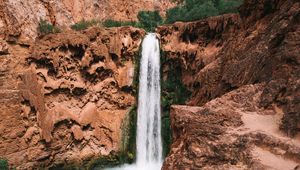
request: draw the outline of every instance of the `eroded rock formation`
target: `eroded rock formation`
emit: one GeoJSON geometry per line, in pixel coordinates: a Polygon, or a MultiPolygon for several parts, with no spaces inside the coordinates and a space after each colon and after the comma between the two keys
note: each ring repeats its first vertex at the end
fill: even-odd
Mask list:
{"type": "Polygon", "coordinates": [[[229,14],[205,19],[201,21],[186,23],[179,23],[158,28],[157,32],[161,35],[162,49],[165,53],[164,74],[174,68],[180,71],[182,81],[193,94],[187,102],[187,106],[174,106],[171,112],[174,142],[170,153],[165,162],[164,169],[180,169],[185,167],[215,169],[239,168],[244,169],[250,168],[254,169],[269,168],[281,169],[285,166],[292,169],[300,163],[298,146],[300,142],[298,138],[299,134],[300,76],[299,44],[300,30],[300,5],[299,1],[270,0],[247,0],[240,8],[239,14],[229,14]],[[289,145],[287,140],[292,140],[293,144],[289,145]],[[247,134],[244,129],[236,133],[241,128],[246,128],[247,134]],[[255,88],[255,92],[247,93],[255,88]],[[281,162],[284,166],[280,166],[277,162],[281,162]],[[202,106],[197,108],[188,106],[202,106]],[[254,160],[258,157],[258,163],[254,160]],[[292,149],[296,153],[291,153],[292,149]]]}
{"type": "MultiPolygon", "coordinates": [[[[1,59],[1,109],[0,114],[2,118],[0,122],[1,128],[0,147],[1,157],[8,159],[10,164],[19,169],[26,169],[36,167],[42,167],[47,168],[60,165],[68,165],[72,164],[83,165],[92,159],[102,156],[108,155],[112,152],[119,152],[121,148],[122,125],[125,118],[135,102],[133,83],[135,59],[138,55],[140,44],[145,33],[143,30],[127,27],[111,29],[93,28],[80,33],[72,31],[58,34],[47,35],[30,46],[7,44],[8,52],[2,52],[1,59]]],[[[7,51],[4,44],[1,51],[7,51]]]]}

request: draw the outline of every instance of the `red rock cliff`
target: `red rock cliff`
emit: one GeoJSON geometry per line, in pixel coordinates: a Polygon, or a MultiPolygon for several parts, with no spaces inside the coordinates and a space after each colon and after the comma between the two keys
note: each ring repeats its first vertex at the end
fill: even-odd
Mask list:
{"type": "Polygon", "coordinates": [[[268,168],[283,169],[292,169],[300,163],[299,156],[299,147],[300,142],[297,137],[299,130],[300,65],[299,48],[300,26],[300,5],[299,1],[269,0],[247,0],[240,8],[240,13],[207,18],[200,21],[188,23],[179,23],[158,28],[157,32],[161,35],[162,49],[166,55],[166,61],[163,66],[165,74],[171,66],[181,71],[182,81],[192,93],[186,104],[190,106],[173,106],[171,110],[171,121],[174,139],[170,153],[166,159],[163,169],[229,169],[264,169],[268,168]],[[296,135],[296,138],[289,138],[296,135]]]}
{"type": "Polygon", "coordinates": [[[122,124],[131,108],[135,103],[133,84],[135,58],[138,54],[140,44],[145,31],[129,27],[110,29],[92,28],[81,33],[72,31],[58,34],[48,35],[37,41],[29,47],[16,44],[1,43],[1,60],[0,89],[1,95],[0,104],[0,130],[0,146],[1,158],[7,159],[10,165],[19,169],[28,169],[41,167],[48,168],[57,165],[68,165],[73,164],[82,165],[95,158],[120,151],[121,147],[122,124]]]}

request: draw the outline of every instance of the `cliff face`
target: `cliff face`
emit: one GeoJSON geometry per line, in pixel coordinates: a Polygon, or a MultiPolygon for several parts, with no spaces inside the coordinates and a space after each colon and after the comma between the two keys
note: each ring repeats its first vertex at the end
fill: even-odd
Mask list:
{"type": "MultiPolygon", "coordinates": [[[[164,9],[173,5],[167,1],[161,1],[153,6],[152,1],[68,1],[50,1],[36,0],[30,1],[0,0],[0,117],[0,157],[8,160],[10,164],[20,169],[29,169],[33,167],[51,168],[57,165],[84,164],[96,157],[108,155],[121,150],[123,124],[128,125],[128,113],[135,102],[135,91],[133,83],[135,59],[145,31],[129,27],[109,29],[93,28],[80,32],[69,31],[36,39],[38,22],[40,18],[59,26],[68,26],[83,19],[98,19],[135,20],[137,12],[144,9],[160,8],[164,9]]],[[[300,18],[300,2],[293,0],[245,0],[238,14],[228,14],[188,23],[180,23],[159,27],[156,32],[160,35],[162,49],[165,57],[163,63],[163,80],[167,79],[168,74],[172,68],[180,72],[182,82],[192,93],[185,106],[172,106],[170,112],[173,141],[170,152],[162,169],[294,169],[300,162],[299,134],[300,122],[300,60],[299,56],[300,18]]]]}
{"type": "Polygon", "coordinates": [[[37,35],[37,27],[40,20],[41,19],[47,20],[54,25],[62,27],[69,27],[70,25],[80,21],[83,19],[88,20],[95,19],[99,20],[110,19],[121,21],[135,21],[139,11],[144,10],[160,10],[163,15],[166,9],[174,5],[168,0],[159,1],[155,3],[151,0],[142,1],[138,0],[125,1],[123,0],[81,0],[77,1],[71,0],[56,0],[52,1],[36,0],[25,1],[19,0],[0,0],[0,38],[4,38],[11,41],[15,41],[17,40],[23,43],[33,42],[37,35]]]}
{"type": "Polygon", "coordinates": [[[128,113],[135,102],[133,82],[135,58],[138,54],[139,46],[145,33],[141,30],[129,27],[110,29],[93,28],[83,32],[69,32],[45,36],[30,46],[10,45],[4,42],[1,43],[1,71],[0,78],[1,99],[0,114],[2,118],[0,122],[0,147],[1,157],[7,159],[11,165],[20,169],[29,169],[33,167],[42,167],[47,168],[62,164],[81,164],[96,157],[108,155],[112,152],[119,152],[121,148],[122,125],[128,113]]]}
{"type": "Polygon", "coordinates": [[[173,106],[171,110],[171,122],[174,140],[171,147],[171,151],[164,164],[164,169],[179,169],[183,167],[198,168],[231,168],[239,169],[272,167],[276,169],[293,168],[300,162],[298,146],[300,142],[297,136],[299,131],[300,83],[299,85],[300,75],[299,40],[300,32],[299,21],[300,5],[299,1],[263,0],[247,0],[240,8],[240,13],[208,18],[201,21],[188,23],[178,23],[158,28],[157,32],[161,35],[162,49],[165,53],[166,60],[163,66],[165,74],[172,66],[181,71],[182,81],[192,93],[186,104],[190,106],[173,106]],[[291,154],[291,147],[298,151],[291,154]],[[288,138],[296,135],[295,139],[288,138]],[[203,106],[201,107],[189,107],[191,106],[203,106]],[[285,141],[290,139],[290,143],[285,141]]]}

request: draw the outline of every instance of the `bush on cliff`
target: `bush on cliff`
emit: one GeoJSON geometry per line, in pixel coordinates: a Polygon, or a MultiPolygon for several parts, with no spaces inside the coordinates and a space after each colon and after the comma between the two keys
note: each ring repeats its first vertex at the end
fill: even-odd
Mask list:
{"type": "Polygon", "coordinates": [[[0,158],[0,170],[8,170],[8,164],[7,160],[3,159],[0,158]]]}
{"type": "Polygon", "coordinates": [[[137,27],[138,25],[138,23],[133,21],[117,21],[109,19],[110,20],[106,20],[103,22],[103,26],[106,27],[117,27],[126,26],[130,26],[137,27]]]}
{"type": "Polygon", "coordinates": [[[97,20],[93,20],[95,19],[91,20],[81,20],[80,22],[76,23],[73,25],[71,25],[71,29],[78,31],[87,29],[88,28],[92,26],[96,26],[101,24],[101,22],[97,20]]]}
{"type": "Polygon", "coordinates": [[[243,2],[243,0],[216,0],[218,1],[217,6],[219,13],[220,14],[232,13],[236,13],[238,12],[238,8],[243,2]]]}
{"type": "Polygon", "coordinates": [[[214,16],[227,13],[232,13],[237,12],[237,8],[242,4],[243,0],[185,0],[182,5],[172,8],[167,11],[166,18],[166,23],[173,23],[177,21],[193,21],[201,19],[212,16],[214,16]]]}
{"type": "Polygon", "coordinates": [[[138,14],[137,18],[138,18],[140,25],[142,28],[149,32],[153,32],[157,26],[163,23],[163,20],[159,13],[159,11],[140,11],[138,14]]]}
{"type": "Polygon", "coordinates": [[[45,35],[43,34],[58,33],[62,31],[58,28],[59,27],[54,26],[46,21],[46,20],[41,19],[38,26],[38,30],[40,34],[45,35]]]}
{"type": "Polygon", "coordinates": [[[127,26],[131,26],[135,27],[142,28],[149,32],[153,32],[157,26],[163,23],[163,20],[158,11],[140,11],[137,16],[138,20],[138,22],[130,21],[123,21],[107,20],[103,22],[103,26],[106,27],[116,27],[127,26]]]}

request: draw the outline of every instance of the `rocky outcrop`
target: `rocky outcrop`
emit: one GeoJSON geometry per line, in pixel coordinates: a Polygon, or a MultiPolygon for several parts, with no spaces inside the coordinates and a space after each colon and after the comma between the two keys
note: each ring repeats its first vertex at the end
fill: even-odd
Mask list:
{"type": "Polygon", "coordinates": [[[189,23],[177,23],[173,25],[160,27],[157,31],[161,34],[163,52],[164,50],[166,58],[164,71],[167,72],[168,66],[178,63],[178,70],[181,70],[183,82],[193,93],[187,104],[192,105],[201,105],[232,90],[247,84],[253,84],[263,82],[267,82],[267,88],[262,97],[261,106],[268,107],[274,102],[284,108],[286,114],[295,113],[295,109],[299,107],[298,103],[299,71],[299,60],[297,44],[299,35],[299,3],[292,1],[274,1],[271,5],[266,1],[246,1],[240,9],[240,15],[228,15],[208,18],[202,21],[189,23]],[[252,9],[251,4],[257,4],[258,8],[252,9]],[[174,30],[176,37],[169,36],[174,30]]]}
{"type": "Polygon", "coordinates": [[[300,81],[299,42],[300,32],[299,21],[300,5],[299,1],[267,0],[247,0],[240,8],[239,14],[231,14],[208,18],[201,21],[186,23],[179,23],[160,27],[156,30],[161,36],[162,48],[164,55],[163,71],[166,79],[167,73],[171,68],[180,71],[181,80],[192,93],[190,99],[185,103],[189,106],[180,107],[173,107],[171,114],[174,142],[164,165],[164,169],[179,169],[183,167],[215,169],[239,168],[244,169],[250,168],[255,169],[261,169],[261,165],[268,166],[278,169],[294,168],[300,161],[293,156],[294,162],[282,162],[286,167],[276,164],[283,159],[287,159],[289,154],[294,155],[299,153],[298,148],[296,153],[289,153],[289,149],[300,143],[297,137],[299,133],[299,109],[300,81]],[[247,123],[253,119],[259,122],[256,126],[269,125],[252,131],[262,131],[262,134],[254,133],[242,135],[230,132],[243,127],[251,128],[247,123]],[[245,87],[250,90],[250,85],[259,86],[259,90],[252,94],[245,101],[242,96],[249,93],[233,95],[245,87]],[[264,114],[280,116],[273,125],[267,124],[269,120],[268,116],[259,116],[264,114]],[[235,98],[242,100],[230,106],[226,106],[235,98]],[[271,149],[273,145],[280,146],[280,153],[271,149]],[[259,168],[257,163],[253,162],[255,155],[259,157],[260,163],[259,168]],[[288,147],[285,140],[293,140],[294,144],[288,147]],[[248,109],[256,116],[247,116],[248,109]],[[258,98],[254,101],[250,98],[254,96],[258,98]],[[234,141],[227,136],[235,136],[234,141]],[[199,108],[189,107],[190,106],[203,106],[199,108]],[[271,162],[264,158],[273,158],[271,162]],[[227,137],[231,140],[222,140],[227,137]],[[232,98],[226,98],[233,94],[232,98]],[[280,132],[272,132],[280,129],[280,132]],[[288,168],[288,164],[294,165],[288,168]],[[214,99],[221,102],[216,103],[214,99]],[[233,123],[242,123],[237,125],[233,123]]]}
{"type": "Polygon", "coordinates": [[[158,1],[155,3],[151,0],[142,1],[138,0],[129,1],[119,0],[81,0],[77,1],[73,0],[56,0],[52,1],[38,0],[0,0],[0,38],[4,38],[10,41],[18,41],[22,43],[26,43],[33,42],[37,34],[37,29],[39,21],[42,19],[46,20],[54,25],[61,27],[68,27],[73,24],[82,20],[93,20],[91,19],[99,20],[112,19],[120,21],[133,21],[137,20],[137,15],[139,11],[146,10],[160,10],[163,15],[166,10],[174,5],[171,1],[167,0],[158,1]]]}
{"type": "Polygon", "coordinates": [[[47,35],[30,46],[8,45],[10,54],[3,55],[2,61],[0,85],[1,89],[1,109],[0,114],[2,118],[0,123],[1,133],[0,151],[2,158],[8,159],[11,166],[20,169],[29,169],[35,167],[42,167],[46,168],[69,164],[84,165],[89,161],[100,156],[104,156],[121,151],[122,141],[122,124],[135,102],[135,90],[133,86],[133,79],[135,71],[135,59],[138,55],[139,46],[145,33],[143,30],[130,27],[109,29],[92,28],[83,32],[66,32],[58,34],[47,35]]]}
{"type": "MultiPolygon", "coordinates": [[[[181,71],[182,81],[189,89],[195,95],[199,89],[205,90],[205,88],[201,88],[202,84],[211,84],[213,80],[207,77],[199,77],[202,81],[197,81],[196,78],[201,71],[208,70],[206,72],[209,76],[218,77],[219,73],[209,68],[213,67],[208,65],[217,65],[218,55],[225,45],[236,33],[236,31],[240,29],[241,25],[241,20],[238,14],[227,14],[221,16],[213,17],[203,20],[195,22],[184,23],[182,22],[177,22],[172,25],[162,26],[157,29],[157,31],[161,37],[161,42],[162,50],[166,59],[162,64],[164,75],[167,75],[171,68],[181,71]]],[[[201,104],[198,102],[193,102],[190,104],[201,104]]],[[[203,98],[202,100],[209,101],[203,98]]]]}
{"type": "Polygon", "coordinates": [[[0,55],[5,55],[9,53],[8,49],[8,45],[5,41],[1,40],[0,43],[0,55]]]}
{"type": "Polygon", "coordinates": [[[205,169],[294,169],[300,162],[299,156],[300,152],[299,140],[292,140],[279,131],[279,122],[283,115],[282,110],[276,106],[272,108],[266,109],[259,107],[260,97],[264,89],[265,84],[257,84],[244,86],[221,97],[213,100],[201,107],[179,106],[172,106],[171,111],[171,122],[173,133],[173,142],[169,156],[166,158],[163,169],[205,169]]]}

